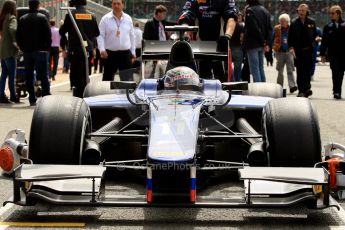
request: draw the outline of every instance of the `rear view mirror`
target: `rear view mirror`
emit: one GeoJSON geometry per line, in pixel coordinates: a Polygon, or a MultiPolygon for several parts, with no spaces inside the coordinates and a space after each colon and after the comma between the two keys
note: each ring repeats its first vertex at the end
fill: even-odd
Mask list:
{"type": "Polygon", "coordinates": [[[233,90],[248,90],[248,82],[223,82],[222,85],[223,89],[232,91],[233,90]]]}
{"type": "Polygon", "coordinates": [[[113,89],[134,89],[132,90],[136,89],[137,85],[137,83],[133,81],[113,81],[112,83],[111,81],[110,88],[113,89]]]}

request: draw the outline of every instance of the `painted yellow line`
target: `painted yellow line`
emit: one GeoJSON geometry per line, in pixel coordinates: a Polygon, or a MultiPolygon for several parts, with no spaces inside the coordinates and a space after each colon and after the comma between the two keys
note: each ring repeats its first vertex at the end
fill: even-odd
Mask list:
{"type": "Polygon", "coordinates": [[[55,222],[0,222],[0,226],[4,226],[23,227],[85,227],[86,224],[85,223],[81,223],[55,222]]]}

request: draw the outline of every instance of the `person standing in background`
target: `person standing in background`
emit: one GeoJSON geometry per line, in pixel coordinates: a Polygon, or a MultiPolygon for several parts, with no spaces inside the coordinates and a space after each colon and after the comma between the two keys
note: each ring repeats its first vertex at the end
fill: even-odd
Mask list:
{"type": "Polygon", "coordinates": [[[288,40],[289,52],[294,56],[295,60],[295,64],[297,71],[297,84],[299,92],[297,96],[300,97],[308,97],[312,95],[311,84],[311,71],[313,63],[313,51],[317,35],[316,30],[315,20],[309,17],[309,8],[307,4],[300,4],[297,9],[298,17],[293,20],[290,26],[288,34],[288,40]]]}
{"type": "Polygon", "coordinates": [[[98,69],[98,65],[99,67],[99,73],[103,73],[104,63],[104,59],[101,58],[99,48],[98,50],[97,38],[95,41],[95,54],[93,66],[94,66],[94,74],[97,73],[98,69]]]}
{"type": "MultiPolygon", "coordinates": [[[[144,40],[148,40],[165,41],[169,38],[168,33],[165,32],[165,26],[175,25],[174,24],[165,20],[167,16],[168,11],[166,7],[162,5],[157,5],[155,8],[152,19],[148,20],[145,24],[144,28],[143,37],[144,40]]],[[[156,78],[161,77],[161,71],[165,72],[166,67],[167,65],[167,61],[163,61],[162,60],[158,61],[149,61],[144,64],[147,66],[152,66],[152,70],[150,71],[149,78],[156,78]]]]}
{"type": "Polygon", "coordinates": [[[0,88],[0,103],[8,103],[12,102],[19,103],[19,98],[16,94],[15,87],[16,65],[16,58],[18,51],[15,34],[17,29],[16,10],[16,5],[15,1],[8,0],[3,3],[0,15],[0,30],[1,34],[0,47],[1,69],[0,88]],[[9,100],[5,94],[5,88],[7,76],[8,76],[8,82],[10,93],[10,98],[9,100]]]}
{"type": "Polygon", "coordinates": [[[125,0],[112,0],[112,11],[104,15],[101,20],[99,25],[100,35],[97,39],[98,46],[101,56],[105,61],[104,66],[103,81],[113,81],[115,73],[119,70],[120,72],[120,81],[129,81],[133,80],[133,75],[131,70],[129,72],[136,57],[135,50],[135,39],[133,22],[130,16],[123,12],[125,0]]]}
{"type": "Polygon", "coordinates": [[[87,73],[89,69],[86,69],[86,59],[85,55],[83,51],[83,46],[85,47],[88,55],[87,62],[90,63],[90,59],[94,49],[94,42],[95,38],[99,35],[99,30],[97,24],[96,17],[89,11],[86,8],[87,0],[70,0],[69,3],[71,7],[77,7],[72,12],[73,17],[77,24],[83,39],[82,44],[70,18],[70,17],[67,13],[65,17],[64,24],[60,28],[59,32],[61,36],[61,46],[63,50],[67,46],[62,42],[68,42],[68,56],[70,60],[70,74],[71,86],[75,87],[74,96],[82,98],[83,96],[84,90],[89,80],[89,76],[87,73]],[[68,33],[68,41],[66,36],[68,33]]]}
{"type": "Polygon", "coordinates": [[[259,0],[246,0],[247,5],[245,12],[245,30],[244,47],[247,55],[250,72],[253,77],[253,82],[265,82],[266,80],[264,69],[264,52],[269,52],[269,45],[271,41],[272,32],[271,17],[268,11],[261,4],[259,0]]]}
{"type": "Polygon", "coordinates": [[[286,66],[288,82],[290,93],[294,93],[297,89],[296,83],[294,77],[294,59],[292,55],[289,51],[288,42],[288,34],[290,22],[290,16],[287,14],[281,14],[279,17],[279,24],[275,26],[273,36],[273,48],[277,62],[276,65],[276,69],[278,72],[277,83],[284,87],[284,67],[286,66]]]}
{"type": "MultiPolygon", "coordinates": [[[[62,74],[63,73],[69,73],[70,63],[68,59],[68,40],[68,35],[67,33],[65,37],[61,37],[60,35],[60,47],[62,47],[63,66],[62,74]],[[65,39],[66,39],[66,41],[62,40],[65,39]]],[[[63,25],[64,23],[64,20],[60,20],[60,29],[63,25]]],[[[71,88],[72,90],[72,85],[71,88]]]]}
{"type": "Polygon", "coordinates": [[[136,48],[135,51],[136,55],[136,59],[133,63],[133,74],[136,73],[140,74],[141,60],[141,56],[142,48],[143,32],[140,28],[140,26],[139,22],[135,22],[134,25],[135,43],[136,48]]]}
{"type": "Polygon", "coordinates": [[[320,46],[320,45],[322,38],[322,32],[320,28],[318,27],[316,27],[316,32],[317,34],[316,41],[313,52],[313,63],[311,71],[311,78],[312,82],[314,80],[314,76],[316,67],[316,63],[318,62],[317,57],[320,46]]]}
{"type": "Polygon", "coordinates": [[[59,56],[60,38],[59,30],[55,25],[55,20],[51,20],[50,22],[52,38],[52,41],[49,53],[49,71],[50,75],[49,76],[51,80],[55,81],[55,77],[57,73],[58,64],[59,60],[59,56]]]}
{"type": "Polygon", "coordinates": [[[140,28],[139,22],[135,22],[134,25],[135,44],[136,48],[135,52],[136,54],[136,58],[139,58],[141,55],[141,49],[143,37],[143,32],[140,28]]]}
{"type": "Polygon", "coordinates": [[[237,20],[235,29],[232,38],[231,37],[230,45],[232,53],[232,59],[234,66],[233,76],[232,80],[235,81],[241,81],[241,69],[244,57],[243,44],[244,29],[243,16],[241,12],[240,11],[237,15],[237,20]]]}
{"type": "MultiPolygon", "coordinates": [[[[235,29],[236,25],[237,16],[238,10],[235,4],[235,0],[220,0],[216,1],[206,0],[203,1],[187,0],[183,8],[182,13],[178,20],[178,24],[182,25],[186,24],[191,26],[195,25],[197,19],[199,23],[199,33],[198,33],[200,40],[205,41],[218,41],[220,37],[221,23],[222,17],[224,21],[224,30],[225,38],[230,41],[235,29]]],[[[226,82],[227,78],[221,61],[199,61],[199,73],[202,78],[217,78],[222,82],[226,82]]]]}
{"type": "Polygon", "coordinates": [[[24,60],[26,83],[27,90],[29,94],[29,98],[30,106],[35,106],[37,100],[34,89],[34,70],[36,70],[36,78],[41,81],[42,91],[42,96],[50,95],[50,84],[48,78],[48,51],[51,45],[51,31],[47,17],[43,14],[38,12],[40,5],[39,0],[29,0],[29,12],[20,18],[16,34],[17,43],[20,49],[24,54],[24,60]]]}
{"type": "Polygon", "coordinates": [[[167,14],[168,11],[166,7],[162,5],[159,5],[155,7],[154,14],[153,18],[146,22],[144,27],[143,38],[143,39],[148,40],[155,40],[164,41],[168,39],[168,35],[165,31],[165,26],[174,25],[174,23],[169,22],[165,21],[167,14]]]}
{"type": "Polygon", "coordinates": [[[342,17],[342,8],[338,5],[334,5],[329,9],[329,13],[331,22],[326,25],[323,30],[323,35],[321,43],[320,51],[321,61],[322,63],[326,62],[326,54],[330,62],[330,67],[332,71],[333,91],[333,95],[334,99],[341,99],[342,89],[342,84],[344,75],[345,67],[345,23],[342,17]]]}

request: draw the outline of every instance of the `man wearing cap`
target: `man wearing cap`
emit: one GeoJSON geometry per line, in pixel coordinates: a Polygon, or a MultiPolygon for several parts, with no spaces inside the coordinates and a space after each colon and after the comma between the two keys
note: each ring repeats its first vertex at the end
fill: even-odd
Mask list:
{"type": "MultiPolygon", "coordinates": [[[[86,10],[85,5],[87,4],[86,0],[70,0],[68,4],[72,7],[76,7],[76,9],[72,11],[73,16],[77,24],[84,41],[82,45],[76,31],[68,14],[67,13],[64,22],[59,31],[61,37],[61,41],[67,41],[66,34],[68,34],[68,54],[70,61],[70,74],[71,86],[75,88],[75,96],[82,98],[84,90],[89,80],[88,74],[86,74],[87,70],[85,61],[85,57],[81,46],[85,46],[88,54],[89,64],[93,53],[95,38],[99,35],[99,31],[97,23],[96,18],[92,13],[86,10]]],[[[63,50],[66,48],[66,44],[62,42],[60,44],[63,50]]]]}
{"type": "Polygon", "coordinates": [[[48,20],[46,16],[38,12],[40,4],[39,0],[29,0],[29,13],[21,17],[18,23],[18,27],[16,33],[17,43],[19,47],[24,54],[24,61],[27,90],[29,94],[29,101],[31,106],[36,105],[36,98],[34,90],[34,68],[36,71],[36,78],[41,81],[42,91],[42,96],[50,95],[50,86],[48,78],[48,53],[51,43],[51,32],[48,20]]]}

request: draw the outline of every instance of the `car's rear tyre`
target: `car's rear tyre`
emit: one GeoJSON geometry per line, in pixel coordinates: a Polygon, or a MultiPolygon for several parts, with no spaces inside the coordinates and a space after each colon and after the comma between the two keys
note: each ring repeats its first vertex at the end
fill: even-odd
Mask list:
{"type": "Polygon", "coordinates": [[[91,132],[91,117],[89,108],[85,101],[77,97],[63,96],[57,96],[56,95],[43,97],[42,99],[37,105],[33,115],[30,134],[29,151],[30,159],[32,159],[35,164],[81,164],[82,154],[85,143],[85,135],[91,132]]]}
{"type": "Polygon", "coordinates": [[[83,96],[84,98],[88,97],[92,97],[100,95],[115,94],[123,93],[125,91],[121,90],[115,90],[110,88],[110,81],[100,81],[98,82],[90,82],[85,88],[83,96]]]}
{"type": "Polygon", "coordinates": [[[281,85],[274,83],[269,83],[260,82],[256,83],[252,83],[248,84],[248,95],[255,96],[261,96],[275,98],[282,98],[283,96],[283,89],[281,86],[281,85]]]}
{"type": "Polygon", "coordinates": [[[263,111],[263,132],[264,142],[270,161],[270,166],[283,167],[313,167],[315,163],[321,161],[321,143],[318,119],[314,108],[309,100],[305,98],[283,98],[271,100],[267,103],[263,111]]]}

